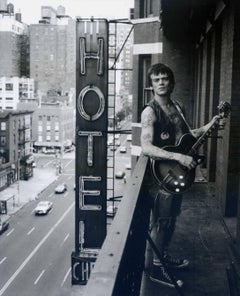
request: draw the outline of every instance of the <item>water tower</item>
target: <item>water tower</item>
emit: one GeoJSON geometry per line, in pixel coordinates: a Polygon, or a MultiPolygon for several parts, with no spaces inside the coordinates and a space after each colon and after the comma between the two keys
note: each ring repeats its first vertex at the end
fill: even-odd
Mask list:
{"type": "Polygon", "coordinates": [[[58,16],[62,16],[65,15],[65,7],[60,5],[60,6],[57,7],[57,14],[58,16]]]}
{"type": "Polygon", "coordinates": [[[14,14],[14,5],[11,3],[10,2],[7,6],[7,10],[9,14],[14,14]]]}
{"type": "Polygon", "coordinates": [[[7,0],[0,0],[0,12],[7,12],[7,0]]]}

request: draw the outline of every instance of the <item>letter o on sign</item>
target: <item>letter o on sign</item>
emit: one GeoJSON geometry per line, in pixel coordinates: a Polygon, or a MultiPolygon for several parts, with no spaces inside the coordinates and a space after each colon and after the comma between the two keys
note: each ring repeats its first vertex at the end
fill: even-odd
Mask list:
{"type": "Polygon", "coordinates": [[[105,106],[105,101],[104,96],[101,90],[96,86],[88,85],[82,89],[79,95],[77,103],[77,107],[79,112],[84,119],[88,121],[94,121],[96,120],[103,114],[105,106]],[[85,111],[84,106],[84,99],[87,93],[89,92],[91,91],[95,92],[98,98],[99,102],[99,107],[97,111],[94,115],[90,115],[85,111]]]}

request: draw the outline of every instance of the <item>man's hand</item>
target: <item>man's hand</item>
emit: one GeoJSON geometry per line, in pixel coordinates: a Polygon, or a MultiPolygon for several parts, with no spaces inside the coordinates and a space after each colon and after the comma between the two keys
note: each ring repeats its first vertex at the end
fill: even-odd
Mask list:
{"type": "Polygon", "coordinates": [[[178,162],[183,166],[187,167],[189,170],[195,168],[197,166],[197,162],[193,159],[193,157],[186,155],[182,154],[178,154],[177,159],[178,162]]]}
{"type": "Polygon", "coordinates": [[[213,117],[211,121],[212,123],[214,122],[216,123],[214,123],[217,128],[220,129],[224,129],[226,123],[226,119],[225,117],[223,118],[219,115],[217,115],[213,117]]]}

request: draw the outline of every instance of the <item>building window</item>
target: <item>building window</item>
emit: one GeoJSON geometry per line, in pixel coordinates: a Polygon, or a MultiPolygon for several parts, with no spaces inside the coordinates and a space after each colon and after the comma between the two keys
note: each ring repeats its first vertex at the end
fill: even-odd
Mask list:
{"type": "Polygon", "coordinates": [[[11,83],[6,83],[5,86],[5,90],[8,91],[12,91],[13,89],[13,84],[11,83]]]}
{"type": "Polygon", "coordinates": [[[59,122],[55,122],[55,131],[59,131],[59,122]]]}
{"type": "Polygon", "coordinates": [[[1,122],[1,130],[4,131],[6,130],[6,122],[1,122]]]}
{"type": "Polygon", "coordinates": [[[153,1],[151,0],[143,0],[145,1],[140,1],[140,18],[145,18],[152,14],[153,14],[153,1]]]}
{"type": "Polygon", "coordinates": [[[5,146],[6,144],[6,136],[0,136],[0,146],[5,146]]]}
{"type": "Polygon", "coordinates": [[[55,141],[59,141],[59,133],[57,133],[59,132],[55,133],[55,141]]]}
{"type": "Polygon", "coordinates": [[[46,137],[46,141],[51,141],[51,134],[48,132],[47,131],[46,137]]]}

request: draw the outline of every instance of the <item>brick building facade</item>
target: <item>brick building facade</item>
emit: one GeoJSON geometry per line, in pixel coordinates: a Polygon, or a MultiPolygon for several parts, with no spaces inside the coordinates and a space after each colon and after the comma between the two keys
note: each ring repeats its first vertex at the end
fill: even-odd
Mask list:
{"type": "Polygon", "coordinates": [[[239,23],[240,5],[239,1],[221,1],[217,0],[211,1],[195,1],[163,0],[143,1],[135,0],[135,15],[134,46],[133,93],[133,133],[133,159],[140,153],[139,145],[140,115],[144,103],[148,100],[147,89],[146,72],[149,65],[158,62],[162,62],[170,66],[175,74],[176,84],[173,96],[177,99],[181,99],[186,107],[186,116],[193,127],[198,127],[206,123],[218,112],[217,107],[222,100],[230,103],[232,107],[231,115],[224,130],[213,133],[205,145],[201,148],[206,156],[206,160],[202,167],[207,180],[216,184],[217,193],[223,217],[236,217],[237,241],[240,245],[240,219],[237,209],[239,201],[240,165],[240,158],[239,139],[240,135],[239,124],[239,96],[240,88],[239,83],[240,77],[239,56],[240,48],[240,28],[239,23]]]}

